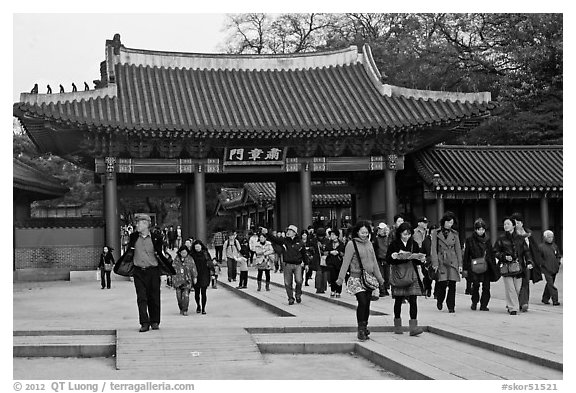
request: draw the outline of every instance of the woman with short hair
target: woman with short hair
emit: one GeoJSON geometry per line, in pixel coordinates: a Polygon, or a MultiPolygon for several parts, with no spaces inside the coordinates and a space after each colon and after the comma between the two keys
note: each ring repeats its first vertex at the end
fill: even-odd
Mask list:
{"type": "Polygon", "coordinates": [[[486,231],[487,227],[485,222],[482,218],[478,218],[474,223],[474,233],[466,239],[464,247],[463,260],[463,271],[471,283],[471,309],[476,311],[479,302],[481,311],[489,311],[488,304],[491,297],[490,288],[491,277],[495,273],[492,271],[494,260],[493,251],[491,245],[490,239],[486,231]],[[474,260],[484,257],[486,269],[483,273],[474,273],[472,265],[474,260]],[[480,286],[482,286],[482,294],[480,297],[480,286]]]}

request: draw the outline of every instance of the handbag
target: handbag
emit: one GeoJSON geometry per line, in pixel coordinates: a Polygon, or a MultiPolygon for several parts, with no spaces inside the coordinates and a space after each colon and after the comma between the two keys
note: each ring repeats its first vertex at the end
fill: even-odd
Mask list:
{"type": "Polygon", "coordinates": [[[361,270],[361,274],[360,278],[361,280],[361,284],[367,289],[372,290],[379,289],[379,283],[377,279],[373,274],[369,273],[364,269],[362,265],[360,255],[355,241],[353,238],[353,244],[357,255],[361,270]]]}
{"type": "Polygon", "coordinates": [[[501,276],[505,277],[516,276],[520,273],[522,272],[522,268],[518,259],[512,261],[501,264],[500,269],[501,276]]]}
{"type": "Polygon", "coordinates": [[[112,264],[109,263],[105,263],[104,266],[104,270],[108,272],[111,271],[112,271],[112,264]]]}
{"type": "Polygon", "coordinates": [[[113,270],[116,274],[127,277],[132,276],[134,271],[134,266],[133,262],[134,256],[134,249],[135,248],[131,247],[122,255],[118,261],[114,266],[113,270]]]}
{"type": "Polygon", "coordinates": [[[320,258],[320,266],[327,266],[326,260],[327,258],[327,256],[323,255],[320,258]]]}
{"type": "Polygon", "coordinates": [[[477,258],[473,258],[471,261],[471,269],[474,274],[482,274],[486,272],[487,270],[487,263],[484,255],[483,257],[477,258]]]}
{"type": "Polygon", "coordinates": [[[413,265],[411,261],[399,264],[391,265],[390,278],[390,284],[395,287],[407,287],[411,285],[414,281],[414,277],[413,272],[414,272],[413,265]]]}

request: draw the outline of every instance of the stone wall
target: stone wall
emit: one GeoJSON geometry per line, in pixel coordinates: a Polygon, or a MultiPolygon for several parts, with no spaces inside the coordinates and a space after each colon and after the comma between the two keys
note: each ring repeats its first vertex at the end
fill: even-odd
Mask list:
{"type": "Polygon", "coordinates": [[[69,279],[71,271],[82,271],[95,270],[99,262],[99,258],[104,242],[104,227],[62,228],[42,228],[16,227],[14,231],[14,264],[15,278],[24,280],[69,279]]]}

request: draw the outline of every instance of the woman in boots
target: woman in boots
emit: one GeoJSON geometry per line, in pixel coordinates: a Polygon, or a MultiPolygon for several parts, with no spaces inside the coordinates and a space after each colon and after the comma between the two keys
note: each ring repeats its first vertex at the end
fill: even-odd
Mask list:
{"type": "Polygon", "coordinates": [[[380,286],[384,285],[384,281],[380,271],[372,244],[369,237],[371,229],[370,222],[361,220],[353,228],[351,234],[351,240],[346,245],[342,264],[336,284],[342,285],[348,269],[350,269],[350,276],[347,282],[347,291],[356,297],[358,303],[356,313],[358,328],[358,340],[365,341],[370,333],[367,327],[370,310],[370,304],[373,290],[365,287],[361,279],[362,269],[376,277],[380,286]]]}
{"type": "Polygon", "coordinates": [[[262,232],[258,237],[258,242],[255,244],[254,249],[255,253],[254,258],[254,262],[258,270],[257,279],[257,291],[261,291],[262,275],[265,274],[265,280],[266,278],[265,287],[266,291],[269,291],[270,281],[270,270],[274,264],[273,260],[275,252],[270,241],[266,240],[266,235],[262,232]]]}
{"type": "Polygon", "coordinates": [[[417,296],[424,296],[424,288],[420,276],[418,272],[417,265],[423,265],[426,259],[426,255],[422,253],[418,243],[412,239],[413,231],[411,226],[408,222],[404,222],[396,228],[396,235],[393,242],[389,246],[387,253],[387,261],[391,266],[391,280],[392,296],[395,300],[394,307],[394,333],[402,335],[401,308],[406,298],[409,304],[409,316],[410,314],[409,327],[410,335],[415,336],[420,334],[424,331],[418,326],[417,317],[417,296]],[[394,278],[394,265],[406,264],[407,272],[412,278],[411,284],[404,286],[396,286],[394,278]],[[410,258],[406,258],[410,254],[420,254],[410,258]]]}
{"type": "Polygon", "coordinates": [[[453,212],[446,212],[440,221],[440,228],[431,232],[431,254],[432,266],[437,274],[436,290],[437,294],[437,306],[438,310],[442,310],[445,299],[449,313],[455,313],[455,307],[456,283],[460,281],[460,275],[462,272],[462,252],[458,232],[452,228],[455,222],[455,217],[453,212]]]}

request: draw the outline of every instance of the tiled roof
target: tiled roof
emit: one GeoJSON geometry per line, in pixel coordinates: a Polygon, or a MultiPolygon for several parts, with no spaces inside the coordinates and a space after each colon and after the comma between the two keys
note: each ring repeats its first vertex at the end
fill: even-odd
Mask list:
{"type": "Polygon", "coordinates": [[[60,197],[67,193],[69,189],[63,185],[59,180],[14,158],[13,161],[13,188],[35,194],[38,199],[47,199],[60,197]]]}
{"type": "Polygon", "coordinates": [[[301,55],[298,61],[289,56],[238,56],[223,59],[221,55],[175,54],[171,57],[161,52],[130,49],[120,46],[116,61],[111,55],[108,60],[109,74],[114,74],[114,83],[101,90],[107,95],[99,96],[92,91],[46,95],[23,94],[23,102],[14,104],[14,115],[18,117],[28,116],[55,121],[76,128],[94,127],[145,135],[182,135],[198,138],[273,138],[338,136],[388,132],[413,127],[452,124],[465,128],[473,127],[495,106],[486,93],[451,93],[422,91],[381,84],[368,47],[360,54],[353,46],[349,50],[301,55]]]}
{"type": "Polygon", "coordinates": [[[537,191],[563,189],[563,146],[437,146],[433,148],[422,150],[411,156],[416,169],[425,182],[429,185],[434,186],[434,173],[439,174],[437,189],[462,191],[463,190],[500,190],[505,189],[537,191]]]}

